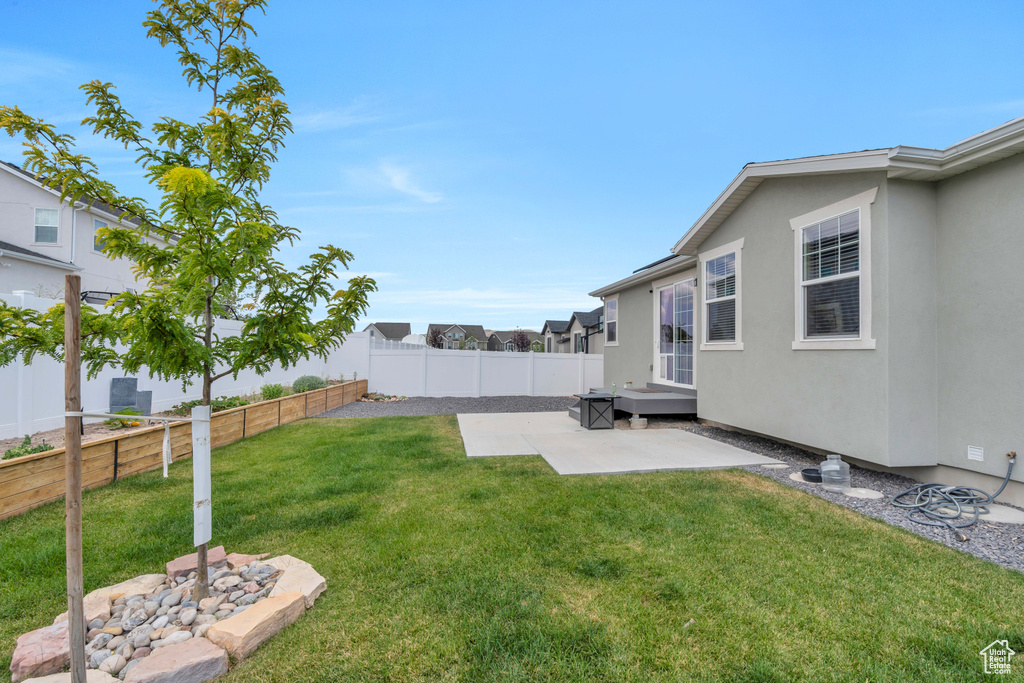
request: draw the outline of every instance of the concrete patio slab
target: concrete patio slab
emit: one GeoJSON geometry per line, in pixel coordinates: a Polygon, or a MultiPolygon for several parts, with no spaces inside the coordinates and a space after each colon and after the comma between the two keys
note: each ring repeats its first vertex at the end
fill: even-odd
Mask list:
{"type": "Polygon", "coordinates": [[[566,416],[564,412],[536,412],[524,413],[460,414],[457,418],[468,457],[482,457],[524,455],[539,455],[536,449],[523,435],[527,433],[544,434],[582,432],[587,431],[566,416]]]}
{"type": "Polygon", "coordinates": [[[561,413],[518,413],[517,414],[459,415],[458,419],[468,457],[540,454],[560,474],[611,474],[696,469],[725,468],[752,465],[778,464],[778,460],[759,455],[682,430],[674,429],[638,431],[614,430],[586,430],[561,413]]]}

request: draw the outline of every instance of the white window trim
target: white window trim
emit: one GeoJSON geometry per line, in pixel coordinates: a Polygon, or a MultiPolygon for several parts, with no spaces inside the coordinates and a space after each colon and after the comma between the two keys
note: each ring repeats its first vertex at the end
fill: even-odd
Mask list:
{"type": "Polygon", "coordinates": [[[618,323],[618,315],[619,309],[618,304],[619,294],[615,294],[604,297],[604,346],[618,346],[621,327],[618,323]],[[607,305],[609,301],[615,301],[616,303],[615,309],[616,309],[615,323],[616,337],[615,341],[609,341],[607,337],[607,330],[609,321],[607,315],[607,305]]]}
{"type": "Polygon", "coordinates": [[[32,246],[43,246],[58,247],[63,246],[62,241],[62,232],[61,228],[62,216],[62,208],[44,207],[33,207],[33,237],[32,246]],[[57,226],[42,226],[45,227],[57,227],[57,239],[53,242],[40,242],[36,241],[36,237],[37,233],[36,228],[39,226],[36,213],[39,210],[53,210],[57,211],[57,226]]]}
{"type": "Polygon", "coordinates": [[[871,206],[876,200],[878,188],[876,187],[854,196],[789,220],[794,234],[794,290],[795,312],[795,336],[792,346],[793,350],[872,350],[876,348],[876,341],[872,336],[871,245],[871,206]],[[859,261],[860,335],[856,338],[822,339],[809,340],[804,337],[804,315],[802,235],[803,228],[846,213],[859,208],[859,261]]]}
{"type": "Polygon", "coordinates": [[[744,347],[742,333],[742,253],[745,237],[697,255],[700,266],[698,270],[698,297],[701,320],[701,342],[699,347],[701,351],[742,351],[744,347]],[[706,269],[706,262],[728,254],[735,253],[735,274],[736,278],[735,313],[736,318],[735,331],[735,340],[731,342],[713,342],[707,341],[708,328],[707,321],[707,303],[705,299],[706,269]]]}

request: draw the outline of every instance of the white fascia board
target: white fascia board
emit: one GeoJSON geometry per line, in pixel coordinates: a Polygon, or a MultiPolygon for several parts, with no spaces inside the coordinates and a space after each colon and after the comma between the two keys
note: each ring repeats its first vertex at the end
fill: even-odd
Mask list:
{"type": "Polygon", "coordinates": [[[33,256],[12,251],[0,250],[0,257],[6,257],[16,259],[69,271],[81,271],[83,267],[72,264],[33,256]]]}
{"type": "Polygon", "coordinates": [[[602,298],[610,294],[614,294],[639,283],[652,281],[661,276],[691,267],[697,260],[695,256],[684,256],[640,272],[589,293],[590,296],[602,298]]]}
{"type": "Polygon", "coordinates": [[[692,254],[710,232],[701,229],[710,222],[712,230],[733,211],[736,205],[729,205],[730,199],[746,184],[772,177],[886,170],[894,177],[902,175],[899,171],[924,171],[927,175],[921,180],[938,180],[957,173],[960,166],[964,171],[1024,150],[1024,116],[960,141],[944,149],[938,149],[904,146],[859,152],[748,164],[671,250],[678,254],[692,254]]]}
{"type": "Polygon", "coordinates": [[[733,210],[725,205],[747,181],[759,183],[766,178],[869,171],[886,169],[890,164],[889,156],[891,149],[887,149],[766,162],[751,163],[744,168],[699,219],[673,247],[672,251],[677,254],[692,254],[704,240],[699,235],[708,236],[700,229],[717,216],[719,224],[733,210]],[[718,216],[724,209],[725,215],[718,216]]]}

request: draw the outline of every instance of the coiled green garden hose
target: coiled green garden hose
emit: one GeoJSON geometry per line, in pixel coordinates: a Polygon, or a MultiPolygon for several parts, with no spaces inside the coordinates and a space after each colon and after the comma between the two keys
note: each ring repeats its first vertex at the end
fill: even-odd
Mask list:
{"type": "Polygon", "coordinates": [[[1008,454],[1009,460],[1007,472],[1003,482],[998,491],[991,495],[984,491],[976,488],[963,486],[949,486],[939,483],[925,483],[917,485],[891,497],[891,505],[907,510],[907,517],[913,522],[930,526],[947,527],[960,542],[969,540],[960,530],[976,523],[980,515],[989,512],[988,506],[993,504],[996,497],[1000,495],[1009,482],[1016,458],[1016,452],[1012,451],[1008,454]]]}

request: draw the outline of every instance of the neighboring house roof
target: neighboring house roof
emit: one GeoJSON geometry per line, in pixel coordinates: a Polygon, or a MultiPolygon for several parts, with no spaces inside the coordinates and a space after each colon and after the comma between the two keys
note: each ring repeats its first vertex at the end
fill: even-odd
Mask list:
{"type": "Polygon", "coordinates": [[[705,239],[767,178],[856,172],[883,171],[891,178],[919,181],[938,181],[1008,157],[1024,151],[1024,117],[1020,117],[943,149],[937,149],[902,146],[872,150],[747,164],[728,186],[671,250],[677,254],[694,255],[705,239]]]}
{"type": "Polygon", "coordinates": [[[77,271],[82,269],[81,266],[53,258],[49,256],[14,245],[0,240],[0,255],[31,262],[71,271],[77,271]]]}
{"type": "Polygon", "coordinates": [[[569,329],[570,321],[547,320],[544,324],[542,331],[545,334],[549,332],[553,334],[563,333],[569,329]]]}
{"type": "Polygon", "coordinates": [[[427,335],[436,328],[441,330],[442,334],[454,327],[458,327],[465,331],[467,338],[472,337],[479,341],[487,340],[488,336],[485,332],[482,325],[443,324],[429,324],[427,331],[427,335]]]}
{"type": "Polygon", "coordinates": [[[603,306],[602,306],[588,312],[574,312],[570,320],[570,327],[573,320],[579,321],[582,327],[587,328],[596,327],[600,325],[600,318],[603,314],[603,306]]]}
{"type": "Polygon", "coordinates": [[[369,325],[363,330],[365,331],[372,326],[386,339],[391,340],[401,340],[405,337],[411,334],[411,323],[383,322],[377,322],[369,325]]]}
{"type": "MultiPolygon", "coordinates": [[[[493,331],[491,336],[493,336],[503,343],[510,341],[517,330],[508,330],[506,331],[493,331]]],[[[522,330],[527,336],[531,343],[540,340],[541,335],[533,330],[524,329],[522,330]]]]}
{"type": "Polygon", "coordinates": [[[673,273],[693,266],[697,260],[695,256],[687,256],[673,255],[673,256],[650,265],[625,278],[594,291],[590,292],[590,296],[603,297],[623,290],[642,282],[648,282],[673,273]]]}

